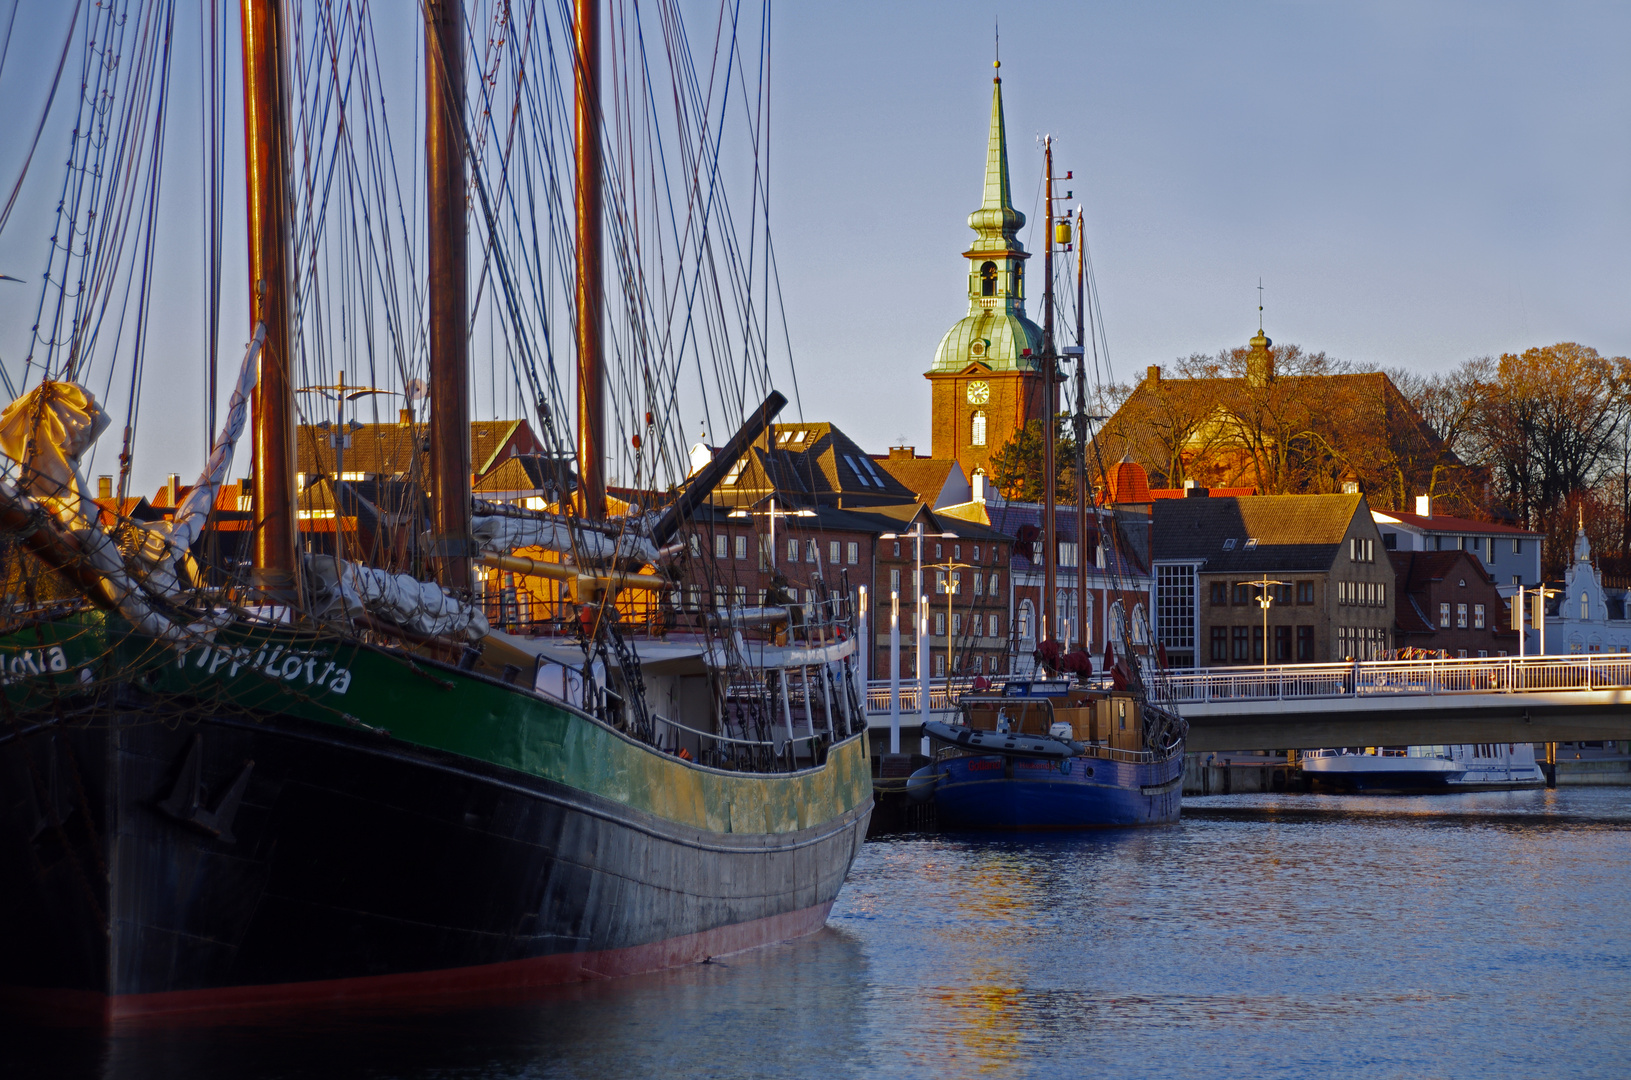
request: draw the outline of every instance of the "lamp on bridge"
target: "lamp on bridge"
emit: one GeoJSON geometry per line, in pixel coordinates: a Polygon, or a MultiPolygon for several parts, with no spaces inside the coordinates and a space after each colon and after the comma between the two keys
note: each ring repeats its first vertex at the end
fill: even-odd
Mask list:
{"type": "Polygon", "coordinates": [[[1268,614],[1273,602],[1273,595],[1270,590],[1270,586],[1283,586],[1291,583],[1267,578],[1265,573],[1264,578],[1250,583],[1259,587],[1258,602],[1262,610],[1263,616],[1262,642],[1263,646],[1263,665],[1266,670],[1269,665],[1268,614]]]}

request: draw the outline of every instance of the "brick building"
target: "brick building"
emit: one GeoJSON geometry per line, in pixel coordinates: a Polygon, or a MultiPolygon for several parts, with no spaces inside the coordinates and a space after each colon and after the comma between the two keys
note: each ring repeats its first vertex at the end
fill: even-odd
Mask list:
{"type": "Polygon", "coordinates": [[[1456,657],[1499,656],[1517,652],[1517,632],[1509,628],[1509,610],[1493,579],[1473,552],[1464,550],[1389,552],[1389,558],[1396,576],[1395,631],[1397,647],[1442,651],[1456,657]]]}

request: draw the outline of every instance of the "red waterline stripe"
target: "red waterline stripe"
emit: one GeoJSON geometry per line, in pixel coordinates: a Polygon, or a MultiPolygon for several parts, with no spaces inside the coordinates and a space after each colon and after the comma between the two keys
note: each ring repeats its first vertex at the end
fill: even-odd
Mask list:
{"type": "Polygon", "coordinates": [[[559,954],[510,962],[431,971],[318,981],[110,996],[93,992],[9,987],[0,991],[0,997],[31,1012],[67,1012],[114,1021],[187,1013],[284,1007],[327,1002],[375,1002],[531,988],[621,977],[681,966],[811,934],[823,928],[832,905],[831,901],[805,909],[623,949],[559,954]]]}

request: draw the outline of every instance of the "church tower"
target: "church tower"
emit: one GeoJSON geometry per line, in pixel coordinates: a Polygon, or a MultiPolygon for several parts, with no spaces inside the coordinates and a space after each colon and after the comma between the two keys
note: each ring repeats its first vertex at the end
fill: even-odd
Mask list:
{"type": "Polygon", "coordinates": [[[990,459],[1029,421],[1043,417],[1042,329],[1028,319],[1024,309],[1024,264],[1029,257],[1016,235],[1027,219],[1011,203],[1000,75],[994,78],[983,202],[967,219],[977,238],[963,256],[969,260],[968,313],[947,332],[938,348],[932,368],[925,374],[932,387],[932,457],[939,459],[955,458],[970,479],[979,470],[991,475],[990,459]]]}

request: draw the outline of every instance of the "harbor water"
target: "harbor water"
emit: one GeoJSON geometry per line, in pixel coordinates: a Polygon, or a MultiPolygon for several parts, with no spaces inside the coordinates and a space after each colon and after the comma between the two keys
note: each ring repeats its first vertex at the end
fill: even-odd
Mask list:
{"type": "Polygon", "coordinates": [[[1631,788],[1590,788],[1409,798],[1253,795],[1185,799],[1183,822],[1170,828],[1035,837],[917,836],[868,843],[825,931],[811,938],[670,972],[497,1001],[428,1004],[409,1010],[328,1009],[207,1023],[174,1021],[96,1031],[7,1018],[0,1027],[0,1077],[310,1078],[765,1077],[1126,1076],[1625,1077],[1631,1066],[1631,788]]]}

